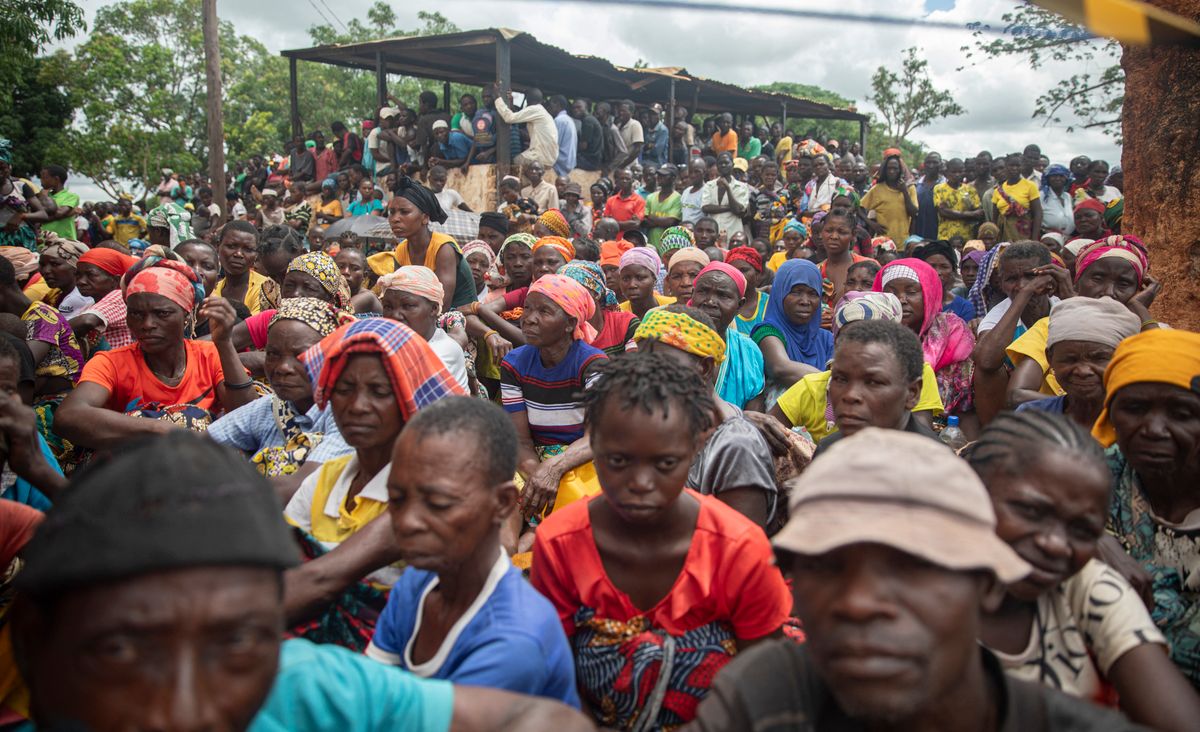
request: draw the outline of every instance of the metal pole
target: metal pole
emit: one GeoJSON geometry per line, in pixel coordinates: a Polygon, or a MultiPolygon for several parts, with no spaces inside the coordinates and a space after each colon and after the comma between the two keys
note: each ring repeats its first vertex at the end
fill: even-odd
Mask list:
{"type": "Polygon", "coordinates": [[[205,55],[207,90],[206,108],[208,125],[209,171],[210,185],[223,195],[215,195],[221,210],[221,220],[224,221],[228,213],[226,197],[222,194],[226,191],[222,97],[222,82],[220,68],[219,29],[216,5],[217,0],[202,0],[202,26],[205,55]]]}
{"type": "MultiPolygon", "coordinates": [[[[510,127],[497,113],[494,122],[496,131],[497,163],[497,189],[503,174],[511,168],[512,162],[511,135],[510,127]]],[[[511,49],[509,39],[498,37],[496,43],[496,54],[497,76],[499,86],[498,97],[506,97],[511,88],[511,49]]]]}
{"type": "Polygon", "coordinates": [[[787,135],[786,129],[787,131],[787,120],[788,116],[787,111],[787,103],[783,102],[781,105],[782,109],[782,125],[785,138],[787,135]]]}
{"type": "Polygon", "coordinates": [[[443,85],[443,105],[444,109],[447,114],[451,114],[451,84],[449,81],[445,81],[443,85]]]}
{"type": "Polygon", "coordinates": [[[376,55],[376,80],[377,108],[387,106],[387,82],[382,52],[377,50],[376,55]]]}
{"type": "Polygon", "coordinates": [[[866,160],[866,138],[867,136],[866,121],[861,119],[859,121],[859,133],[860,153],[866,160]]]}
{"type": "Polygon", "coordinates": [[[289,83],[290,105],[290,115],[292,132],[293,138],[302,135],[301,124],[298,102],[298,88],[297,61],[293,56],[289,60],[289,83]]]}
{"type": "Polygon", "coordinates": [[[671,78],[669,88],[669,128],[668,162],[670,162],[671,154],[674,148],[675,136],[676,106],[676,83],[674,78],[671,78]]]}

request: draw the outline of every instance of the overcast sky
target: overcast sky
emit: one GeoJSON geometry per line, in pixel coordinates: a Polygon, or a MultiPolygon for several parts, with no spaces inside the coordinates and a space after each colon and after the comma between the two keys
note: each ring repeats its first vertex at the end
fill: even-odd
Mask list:
{"type": "MultiPolygon", "coordinates": [[[[969,156],[985,148],[995,153],[1017,150],[1035,141],[1054,162],[1065,162],[1078,153],[1117,162],[1121,152],[1111,139],[1095,130],[1066,131],[1065,126],[1046,126],[1031,117],[1038,95],[1053,86],[1057,80],[1083,70],[1066,64],[1035,70],[1008,60],[988,61],[957,71],[966,61],[959,48],[972,42],[971,32],[914,26],[904,27],[732,13],[655,9],[651,0],[636,8],[522,0],[444,0],[436,4],[392,2],[401,27],[418,27],[417,10],[437,10],[461,28],[507,27],[524,31],[573,53],[602,56],[617,64],[631,66],[640,58],[652,66],[682,66],[695,75],[745,85],[784,81],[814,84],[856,101],[859,110],[874,110],[866,98],[874,70],[881,64],[899,64],[903,49],[916,45],[929,60],[934,85],[950,90],[967,113],[916,131],[913,136],[947,158],[969,156]]],[[[271,52],[310,46],[307,27],[324,22],[319,12],[345,20],[357,17],[364,22],[372,0],[262,0],[255,2],[218,1],[218,13],[241,33],[259,39],[271,52]]],[[[836,3],[812,2],[812,7],[851,13],[879,14],[965,23],[980,21],[1000,25],[999,17],[1015,5],[1002,0],[841,0],[836,3]]],[[[759,7],[803,7],[812,0],[723,0],[728,3],[759,7]]],[[[96,8],[111,3],[100,0],[81,0],[91,28],[96,8]]],[[[87,199],[101,195],[95,188],[78,179],[72,187],[87,199]]]]}

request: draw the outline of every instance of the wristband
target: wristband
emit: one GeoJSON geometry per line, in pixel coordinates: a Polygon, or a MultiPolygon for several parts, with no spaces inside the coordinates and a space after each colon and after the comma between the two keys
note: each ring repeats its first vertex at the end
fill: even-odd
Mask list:
{"type": "Polygon", "coordinates": [[[250,388],[255,384],[254,380],[249,380],[245,382],[240,384],[231,384],[226,381],[225,385],[227,389],[238,390],[244,390],[250,388]]]}
{"type": "Polygon", "coordinates": [[[1154,319],[1149,319],[1142,322],[1141,329],[1144,330],[1151,326],[1160,327],[1160,322],[1154,319]]]}
{"type": "Polygon", "coordinates": [[[495,335],[499,336],[498,331],[494,330],[488,330],[483,336],[483,340],[486,341],[490,336],[495,335]]]}

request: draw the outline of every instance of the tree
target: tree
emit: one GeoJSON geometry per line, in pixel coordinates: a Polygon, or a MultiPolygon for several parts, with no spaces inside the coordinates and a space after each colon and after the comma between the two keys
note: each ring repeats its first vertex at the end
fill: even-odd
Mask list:
{"type": "Polygon", "coordinates": [[[1054,12],[1029,3],[1023,3],[1011,12],[1002,15],[1003,35],[996,36],[981,24],[975,23],[974,45],[961,47],[968,59],[1001,60],[1008,64],[1019,64],[1042,70],[1050,62],[1068,63],[1074,72],[1038,96],[1033,115],[1048,125],[1067,124],[1068,133],[1077,125],[1087,128],[1098,128],[1119,141],[1121,125],[1121,111],[1124,98],[1124,72],[1118,61],[1120,45],[1109,39],[1091,37],[1090,33],[1054,12]]]}
{"type": "Polygon", "coordinates": [[[904,140],[915,130],[925,126],[938,119],[964,114],[965,110],[955,102],[951,94],[947,91],[936,89],[929,77],[927,60],[918,58],[916,49],[910,47],[904,51],[900,76],[886,66],[879,66],[872,78],[872,94],[867,98],[878,107],[886,125],[888,138],[894,143],[904,140]]]}
{"type": "Polygon", "coordinates": [[[63,161],[66,150],[66,127],[71,120],[75,106],[64,88],[66,80],[71,72],[70,57],[64,50],[49,57],[24,59],[14,57],[12,70],[17,72],[15,84],[10,88],[10,104],[0,108],[0,135],[15,142],[12,168],[18,176],[33,177],[46,163],[63,161]]]}
{"type": "Polygon", "coordinates": [[[396,28],[397,18],[391,6],[381,0],[376,0],[367,13],[368,19],[374,27],[377,34],[382,35],[390,29],[396,28]]]}
{"type": "Polygon", "coordinates": [[[31,59],[39,53],[44,46],[52,41],[61,41],[73,36],[86,27],[82,8],[70,0],[5,0],[0,6],[0,49],[4,49],[4,63],[0,63],[0,87],[7,87],[16,81],[16,76],[23,60],[31,59]]]}

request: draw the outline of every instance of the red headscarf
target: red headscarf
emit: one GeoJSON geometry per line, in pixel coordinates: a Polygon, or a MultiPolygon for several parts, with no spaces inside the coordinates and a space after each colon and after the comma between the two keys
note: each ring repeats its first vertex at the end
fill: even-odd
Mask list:
{"type": "Polygon", "coordinates": [[[97,267],[111,275],[119,277],[125,274],[133,264],[137,262],[137,258],[130,256],[109,248],[95,248],[87,251],[78,259],[78,264],[90,264],[97,267]]]}
{"type": "Polygon", "coordinates": [[[761,254],[754,247],[744,246],[740,246],[730,250],[725,259],[725,262],[731,264],[739,260],[747,262],[756,271],[760,273],[763,271],[763,262],[761,254]]]}

